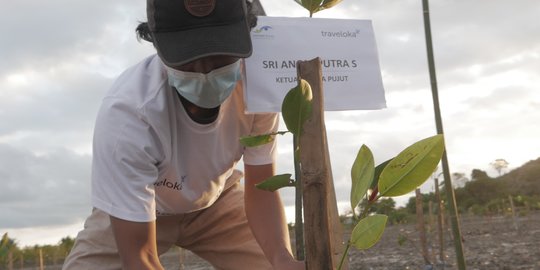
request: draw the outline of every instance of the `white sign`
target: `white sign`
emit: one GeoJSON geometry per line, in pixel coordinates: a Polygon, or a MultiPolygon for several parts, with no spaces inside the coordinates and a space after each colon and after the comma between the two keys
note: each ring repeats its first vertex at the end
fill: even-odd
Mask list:
{"type": "Polygon", "coordinates": [[[371,21],[367,20],[322,19],[306,18],[259,17],[257,27],[252,30],[253,54],[250,58],[246,59],[246,70],[247,84],[245,96],[248,112],[280,112],[282,100],[288,91],[297,85],[296,60],[309,60],[320,56],[322,64],[323,85],[325,94],[325,110],[331,111],[342,110],[368,110],[385,108],[386,105],[375,40],[371,21]]]}

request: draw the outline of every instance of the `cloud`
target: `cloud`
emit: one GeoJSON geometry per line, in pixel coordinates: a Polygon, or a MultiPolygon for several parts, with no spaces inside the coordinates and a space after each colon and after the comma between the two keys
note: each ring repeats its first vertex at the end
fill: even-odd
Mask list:
{"type": "Polygon", "coordinates": [[[73,222],[81,219],[89,213],[90,175],[90,156],[76,154],[72,151],[64,149],[57,149],[44,155],[36,155],[31,152],[17,149],[5,144],[0,144],[0,175],[4,187],[0,191],[0,203],[2,207],[0,211],[0,216],[7,217],[0,220],[0,228],[18,228],[45,225],[59,225],[73,222]]]}
{"type": "Polygon", "coordinates": [[[58,60],[76,56],[82,53],[90,53],[103,45],[110,49],[114,38],[107,40],[110,42],[101,42],[101,38],[128,24],[130,25],[129,34],[134,36],[134,20],[144,20],[144,6],[127,1],[116,1],[95,3],[86,1],[55,0],[46,2],[40,1],[11,1],[4,3],[0,12],[0,22],[2,33],[9,41],[0,43],[0,48],[3,53],[3,60],[0,64],[0,73],[16,70],[22,67],[27,68],[46,69],[51,66],[55,66],[58,60]]]}
{"type": "Polygon", "coordinates": [[[137,44],[134,29],[137,24],[138,11],[145,9],[128,1],[94,4],[58,0],[46,2],[47,12],[42,12],[46,5],[38,1],[23,1],[7,3],[0,13],[0,20],[19,22],[2,33],[12,37],[13,41],[0,44],[5,56],[0,66],[0,116],[3,122],[0,128],[0,142],[8,143],[37,152],[46,152],[49,145],[60,145],[67,148],[88,151],[95,117],[101,98],[112,82],[126,67],[133,64],[151,52],[151,44],[137,44]],[[26,19],[16,20],[14,16],[20,16],[19,10],[25,10],[26,19]],[[22,35],[20,33],[37,33],[34,35],[22,35]]]}
{"type": "Polygon", "coordinates": [[[84,127],[87,131],[91,126],[90,119],[94,117],[97,110],[97,106],[104,92],[111,82],[111,80],[103,77],[90,74],[84,74],[73,72],[43,72],[30,75],[31,79],[28,84],[22,87],[8,86],[3,90],[17,93],[6,95],[0,102],[3,114],[2,118],[4,124],[0,130],[0,134],[4,134],[14,130],[29,130],[33,131],[48,130],[58,130],[62,128],[79,129],[84,127]],[[63,74],[71,75],[66,78],[63,74]]]}

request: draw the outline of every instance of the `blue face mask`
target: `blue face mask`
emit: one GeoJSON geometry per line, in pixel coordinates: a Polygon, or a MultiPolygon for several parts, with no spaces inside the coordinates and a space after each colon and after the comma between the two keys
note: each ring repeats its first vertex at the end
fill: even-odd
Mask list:
{"type": "Polygon", "coordinates": [[[241,77],[241,71],[240,60],[239,60],[231,64],[214,70],[206,74],[202,73],[188,72],[177,70],[167,66],[165,66],[168,74],[168,83],[178,91],[178,93],[192,103],[203,108],[214,108],[219,106],[228,98],[235,87],[238,81],[241,77]]]}

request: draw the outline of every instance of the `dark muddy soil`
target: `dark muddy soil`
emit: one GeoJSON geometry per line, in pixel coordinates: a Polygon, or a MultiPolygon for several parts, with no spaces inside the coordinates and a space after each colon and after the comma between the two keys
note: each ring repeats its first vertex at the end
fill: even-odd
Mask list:
{"type": "MultiPolygon", "coordinates": [[[[498,269],[505,270],[531,270],[540,269],[540,212],[536,214],[517,218],[516,223],[518,230],[515,230],[513,219],[509,217],[462,217],[461,228],[466,265],[468,270],[498,269]]],[[[388,227],[380,242],[371,249],[364,251],[352,251],[350,255],[351,269],[457,269],[453,237],[448,224],[445,233],[444,249],[445,254],[443,263],[440,259],[438,240],[434,224],[432,232],[428,233],[430,260],[433,264],[432,268],[427,266],[421,254],[417,231],[415,225],[400,225],[388,227]],[[411,240],[400,246],[398,242],[400,234],[411,240]]]]}
{"type": "MultiPolygon", "coordinates": [[[[466,264],[468,270],[540,270],[540,212],[517,218],[515,224],[510,216],[484,217],[464,216],[461,221],[461,227],[466,264]]],[[[367,251],[349,250],[349,269],[360,270],[368,270],[437,269],[457,269],[454,245],[452,234],[448,224],[444,234],[444,261],[440,260],[437,236],[434,223],[428,233],[429,258],[433,265],[426,265],[424,259],[419,250],[418,235],[414,224],[389,226],[385,232],[380,242],[367,251]],[[408,239],[401,245],[397,244],[401,234],[408,239]]],[[[161,257],[162,262],[166,270],[178,269],[201,270],[213,269],[210,265],[188,251],[181,253],[177,250],[172,250],[161,257]],[[183,254],[182,259],[179,254],[183,254]]]]}

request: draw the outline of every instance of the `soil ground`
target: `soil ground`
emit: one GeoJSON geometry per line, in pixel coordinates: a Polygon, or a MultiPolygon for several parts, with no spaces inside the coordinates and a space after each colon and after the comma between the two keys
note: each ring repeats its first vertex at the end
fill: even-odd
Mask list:
{"type": "MultiPolygon", "coordinates": [[[[515,224],[510,216],[483,217],[471,216],[463,216],[461,222],[461,228],[467,270],[540,270],[540,213],[536,212],[525,216],[518,217],[515,224]],[[514,229],[516,224],[518,230],[514,229]]],[[[430,249],[432,265],[427,266],[419,250],[418,235],[414,224],[407,224],[388,226],[380,242],[370,249],[365,251],[359,251],[352,248],[349,253],[349,270],[365,270],[442,269],[446,270],[457,269],[452,234],[448,224],[446,228],[444,246],[445,254],[443,263],[439,259],[437,235],[434,230],[437,223],[433,223],[431,232],[428,232],[428,245],[430,249]],[[410,239],[401,245],[397,244],[400,234],[410,239]]],[[[209,264],[190,252],[174,249],[161,256],[162,263],[167,270],[179,269],[200,270],[208,270],[213,269],[209,264]]]]}

